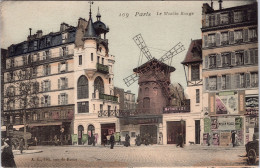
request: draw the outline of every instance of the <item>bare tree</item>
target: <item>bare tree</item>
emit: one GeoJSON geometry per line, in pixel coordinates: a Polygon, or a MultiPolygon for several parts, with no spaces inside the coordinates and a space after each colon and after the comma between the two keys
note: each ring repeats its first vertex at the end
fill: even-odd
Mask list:
{"type": "Polygon", "coordinates": [[[28,148],[27,137],[26,135],[27,133],[26,127],[28,123],[27,118],[28,112],[39,106],[39,96],[40,92],[39,87],[39,82],[37,82],[37,67],[28,60],[29,64],[26,66],[24,66],[18,70],[9,71],[7,75],[7,80],[11,81],[11,83],[6,87],[5,88],[5,97],[7,108],[7,110],[12,111],[13,111],[18,108],[17,107],[17,103],[19,103],[20,104],[18,109],[22,114],[23,116],[24,134],[25,147],[28,148]]]}

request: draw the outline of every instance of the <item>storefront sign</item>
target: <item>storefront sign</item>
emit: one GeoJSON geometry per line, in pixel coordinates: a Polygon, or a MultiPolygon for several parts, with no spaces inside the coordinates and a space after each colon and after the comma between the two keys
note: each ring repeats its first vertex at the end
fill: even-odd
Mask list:
{"type": "Polygon", "coordinates": [[[245,100],[246,107],[246,111],[245,115],[258,115],[259,111],[258,113],[259,107],[258,108],[259,104],[258,102],[259,100],[258,96],[249,96],[251,97],[246,97],[245,100]]]}
{"type": "Polygon", "coordinates": [[[234,117],[224,118],[220,118],[219,116],[218,121],[218,130],[235,130],[235,119],[234,117]]]}
{"type": "Polygon", "coordinates": [[[216,104],[215,102],[216,110],[216,114],[238,114],[238,94],[235,92],[221,92],[218,94],[216,94],[216,104]]]}
{"type": "Polygon", "coordinates": [[[204,131],[205,133],[209,133],[210,132],[210,128],[211,124],[210,118],[204,118],[204,131]]]}

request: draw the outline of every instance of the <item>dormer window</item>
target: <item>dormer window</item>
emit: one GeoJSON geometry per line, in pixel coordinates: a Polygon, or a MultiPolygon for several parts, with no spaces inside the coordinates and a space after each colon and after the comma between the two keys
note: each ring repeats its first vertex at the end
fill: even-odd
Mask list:
{"type": "Polygon", "coordinates": [[[221,24],[228,24],[229,22],[229,14],[228,13],[224,13],[222,14],[221,15],[221,24]]]}
{"type": "Polygon", "coordinates": [[[64,33],[63,35],[62,33],[62,43],[66,43],[68,38],[68,33],[64,33]]]}
{"type": "Polygon", "coordinates": [[[38,41],[34,41],[34,50],[37,50],[38,46],[38,41]]]}
{"type": "Polygon", "coordinates": [[[51,37],[47,37],[46,42],[46,46],[50,46],[51,44],[51,37]]]}
{"type": "Polygon", "coordinates": [[[26,53],[28,50],[28,43],[24,43],[23,46],[23,53],[26,53]]]}

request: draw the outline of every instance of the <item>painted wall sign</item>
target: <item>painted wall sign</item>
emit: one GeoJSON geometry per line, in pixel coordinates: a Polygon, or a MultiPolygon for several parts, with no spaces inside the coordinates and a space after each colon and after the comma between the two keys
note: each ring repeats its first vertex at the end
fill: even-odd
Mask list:
{"type": "Polygon", "coordinates": [[[258,115],[259,111],[258,113],[259,108],[259,104],[258,100],[259,102],[259,97],[257,96],[252,96],[248,97],[245,97],[245,102],[246,106],[245,104],[246,111],[245,115],[258,115]]]}
{"type": "Polygon", "coordinates": [[[235,130],[235,118],[231,117],[229,118],[218,118],[218,130],[235,130]]]}

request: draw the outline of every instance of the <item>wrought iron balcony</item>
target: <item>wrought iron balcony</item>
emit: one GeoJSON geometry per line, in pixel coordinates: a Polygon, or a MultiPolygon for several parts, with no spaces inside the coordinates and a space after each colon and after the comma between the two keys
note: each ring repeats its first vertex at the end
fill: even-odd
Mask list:
{"type": "Polygon", "coordinates": [[[164,107],[163,112],[164,113],[186,113],[190,112],[190,101],[188,98],[185,102],[185,105],[179,106],[172,106],[164,107]]]}
{"type": "Polygon", "coordinates": [[[102,111],[98,111],[98,117],[118,117],[119,115],[119,110],[104,110],[102,111]]]}
{"type": "Polygon", "coordinates": [[[97,71],[102,73],[107,74],[109,73],[109,67],[106,65],[101,64],[97,63],[96,65],[97,71]]]}
{"type": "Polygon", "coordinates": [[[101,93],[99,93],[99,99],[108,100],[118,102],[118,97],[117,96],[109,95],[101,93]]]}

